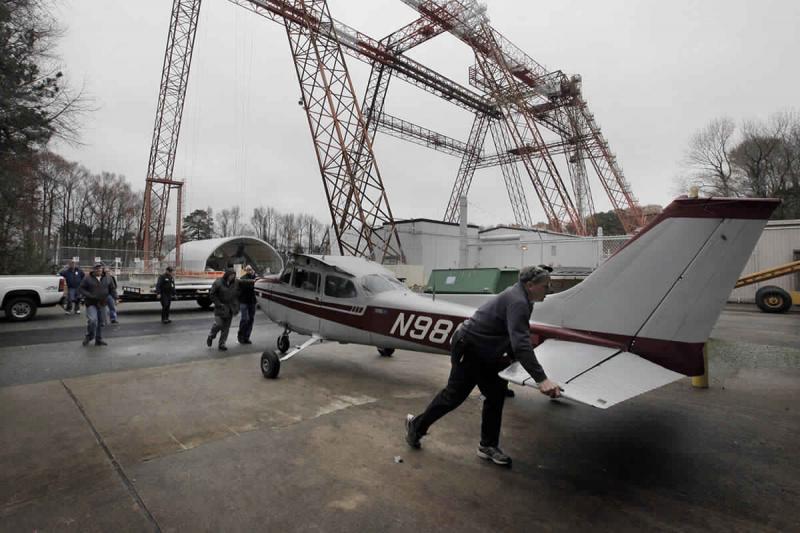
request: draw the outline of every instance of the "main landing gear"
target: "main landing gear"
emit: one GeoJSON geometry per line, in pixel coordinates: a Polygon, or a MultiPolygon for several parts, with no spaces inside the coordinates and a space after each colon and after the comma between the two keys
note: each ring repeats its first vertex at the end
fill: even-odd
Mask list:
{"type": "Polygon", "coordinates": [[[273,379],[277,378],[280,371],[281,362],[287,360],[308,347],[318,343],[321,343],[324,339],[316,335],[314,335],[302,344],[290,349],[289,331],[288,327],[278,338],[277,343],[277,350],[273,351],[263,351],[260,362],[260,368],[264,378],[273,379]]]}
{"type": "Polygon", "coordinates": [[[391,348],[378,348],[378,352],[381,357],[392,357],[393,353],[394,353],[395,349],[391,348]]]}

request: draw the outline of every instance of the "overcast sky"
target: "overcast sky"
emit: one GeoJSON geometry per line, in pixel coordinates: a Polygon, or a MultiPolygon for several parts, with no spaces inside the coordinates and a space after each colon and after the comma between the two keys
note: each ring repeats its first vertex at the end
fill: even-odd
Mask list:
{"type": "MultiPolygon", "coordinates": [[[[675,194],[674,178],[681,173],[681,160],[690,135],[715,117],[728,116],[736,120],[763,118],[780,109],[799,108],[800,3],[795,0],[674,0],[533,1],[527,0],[490,0],[486,2],[492,25],[541,64],[583,77],[583,91],[641,204],[666,204],[675,194]]],[[[297,103],[300,93],[284,27],[222,0],[203,0],[174,177],[187,180],[187,212],[208,206],[219,209],[239,204],[248,214],[259,205],[271,205],[283,211],[305,211],[329,222],[328,210],[305,115],[297,103]]],[[[109,171],[125,175],[136,189],[143,190],[171,6],[171,0],[58,0],[57,16],[66,31],[59,49],[71,84],[84,85],[98,110],[85,118],[82,147],[59,146],[56,151],[96,172],[109,171]]],[[[378,133],[374,150],[396,218],[441,218],[460,160],[378,133]]],[[[465,141],[472,121],[472,114],[396,79],[391,82],[385,111],[465,141]]],[[[378,39],[417,17],[414,11],[398,0],[329,0],[332,16],[378,39]]],[[[477,172],[470,193],[470,221],[481,225],[513,221],[499,168],[477,172]]],[[[466,86],[471,54],[466,45],[444,34],[408,54],[466,86]]],[[[369,66],[346,56],[359,97],[363,94],[369,66]]],[[[526,190],[533,220],[545,219],[530,185],[526,190]]],[[[597,209],[610,208],[598,183],[592,183],[597,209]]]]}

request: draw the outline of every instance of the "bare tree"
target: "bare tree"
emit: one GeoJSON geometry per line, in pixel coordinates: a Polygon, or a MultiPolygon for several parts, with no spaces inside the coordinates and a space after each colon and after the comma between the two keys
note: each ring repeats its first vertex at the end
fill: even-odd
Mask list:
{"type": "Polygon", "coordinates": [[[728,118],[719,118],[713,120],[704,128],[693,135],[684,159],[685,164],[689,172],[689,177],[686,184],[697,185],[705,193],[709,195],[728,197],[741,196],[743,192],[741,182],[735,174],[730,158],[730,151],[736,128],[734,122],[728,118]]]}

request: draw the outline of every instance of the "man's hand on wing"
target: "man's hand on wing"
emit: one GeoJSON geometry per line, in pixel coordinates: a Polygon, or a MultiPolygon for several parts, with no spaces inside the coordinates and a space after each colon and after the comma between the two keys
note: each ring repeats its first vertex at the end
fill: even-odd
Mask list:
{"type": "Polygon", "coordinates": [[[560,388],[558,384],[554,382],[549,379],[546,379],[538,384],[539,390],[541,393],[552,398],[556,398],[560,396],[560,388]]]}

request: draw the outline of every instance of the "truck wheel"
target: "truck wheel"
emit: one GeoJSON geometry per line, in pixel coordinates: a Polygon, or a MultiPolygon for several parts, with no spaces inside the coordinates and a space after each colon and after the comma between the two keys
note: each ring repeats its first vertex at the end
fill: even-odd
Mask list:
{"type": "Polygon", "coordinates": [[[11,297],[6,304],[5,311],[6,317],[11,321],[25,321],[29,320],[35,316],[37,311],[37,306],[32,298],[19,296],[21,297],[11,297]]]}
{"type": "Polygon", "coordinates": [[[270,351],[266,351],[262,353],[260,364],[261,370],[264,378],[273,379],[277,378],[280,370],[280,360],[276,354],[270,351]]]}
{"type": "Polygon", "coordinates": [[[202,309],[207,310],[211,308],[213,304],[211,300],[207,298],[197,298],[197,300],[196,300],[198,304],[202,309]]]}
{"type": "Polygon", "coordinates": [[[792,304],[791,296],[786,291],[779,287],[775,286],[766,286],[758,290],[755,297],[756,304],[763,312],[772,313],[785,313],[791,308],[792,304]]]}

